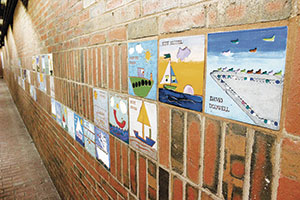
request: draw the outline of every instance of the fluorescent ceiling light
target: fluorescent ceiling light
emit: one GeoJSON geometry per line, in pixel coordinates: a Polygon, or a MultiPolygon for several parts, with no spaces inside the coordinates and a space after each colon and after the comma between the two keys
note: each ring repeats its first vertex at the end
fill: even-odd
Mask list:
{"type": "Polygon", "coordinates": [[[1,4],[5,4],[6,6],[7,0],[1,0],[1,4]]]}
{"type": "Polygon", "coordinates": [[[3,25],[3,19],[0,19],[0,25],[3,25]]]}

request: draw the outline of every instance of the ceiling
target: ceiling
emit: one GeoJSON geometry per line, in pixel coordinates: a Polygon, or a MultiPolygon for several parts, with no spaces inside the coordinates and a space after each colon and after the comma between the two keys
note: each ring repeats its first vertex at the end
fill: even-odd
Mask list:
{"type": "MultiPolygon", "coordinates": [[[[1,30],[0,39],[0,49],[3,45],[4,47],[4,37],[6,36],[8,28],[11,23],[12,26],[13,22],[13,16],[15,8],[17,4],[18,0],[0,0],[0,32],[1,30]]],[[[30,0],[21,0],[25,7],[27,8],[28,2],[30,0]]]]}

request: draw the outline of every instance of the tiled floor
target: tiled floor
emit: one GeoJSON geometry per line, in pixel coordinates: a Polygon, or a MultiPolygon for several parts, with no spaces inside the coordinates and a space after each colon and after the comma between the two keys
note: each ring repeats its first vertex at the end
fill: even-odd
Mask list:
{"type": "Polygon", "coordinates": [[[3,79],[0,79],[0,200],[13,199],[60,199],[60,198],[48,174],[36,149],[32,140],[21,119],[10,95],[7,87],[3,79]]]}

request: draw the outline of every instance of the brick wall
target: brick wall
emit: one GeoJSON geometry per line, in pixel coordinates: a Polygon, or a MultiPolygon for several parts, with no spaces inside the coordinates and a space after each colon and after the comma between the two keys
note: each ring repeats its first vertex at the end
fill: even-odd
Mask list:
{"type": "Polygon", "coordinates": [[[300,71],[300,3],[295,0],[258,0],[254,1],[220,0],[176,0],[172,1],[160,0],[42,0],[29,0],[27,11],[19,1],[14,16],[13,29],[10,28],[5,39],[5,47],[1,50],[4,56],[4,75],[10,89],[11,94],[53,181],[63,199],[224,199],[299,199],[300,177],[300,83],[298,79],[300,71]],[[184,109],[154,101],[158,107],[158,155],[156,160],[134,149],[114,136],[110,135],[111,168],[110,172],[94,158],[60,126],[51,118],[51,100],[49,87],[47,94],[37,89],[37,102],[30,97],[29,83],[25,83],[25,92],[18,84],[16,77],[21,75],[17,65],[20,57],[22,68],[30,70],[31,79],[37,88],[36,72],[32,71],[31,57],[38,54],[53,53],[56,100],[67,106],[86,119],[93,121],[93,87],[124,94],[128,99],[127,43],[141,39],[154,39],[191,34],[204,34],[223,31],[270,27],[288,25],[288,45],[281,122],[281,129],[276,131],[184,109]]]}

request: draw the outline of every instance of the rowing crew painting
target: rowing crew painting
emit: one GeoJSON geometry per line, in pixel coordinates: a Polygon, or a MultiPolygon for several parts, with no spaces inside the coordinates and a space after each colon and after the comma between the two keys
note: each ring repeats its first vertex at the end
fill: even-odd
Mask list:
{"type": "Polygon", "coordinates": [[[279,131],[285,67],[287,38],[287,27],[274,27],[271,28],[225,32],[208,34],[207,61],[205,109],[206,113],[231,119],[279,131]]]}

